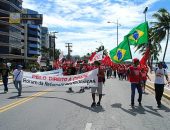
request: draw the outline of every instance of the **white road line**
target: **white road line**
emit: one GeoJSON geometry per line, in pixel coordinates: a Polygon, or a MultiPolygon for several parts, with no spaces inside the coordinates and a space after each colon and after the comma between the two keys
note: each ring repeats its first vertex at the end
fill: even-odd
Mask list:
{"type": "Polygon", "coordinates": [[[91,130],[92,124],[93,123],[87,123],[85,129],[86,130],[91,130]]]}

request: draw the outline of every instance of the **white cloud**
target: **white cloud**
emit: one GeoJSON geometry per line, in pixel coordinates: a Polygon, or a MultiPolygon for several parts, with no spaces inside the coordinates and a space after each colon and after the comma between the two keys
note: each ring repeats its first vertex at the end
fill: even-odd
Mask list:
{"type": "MultiPolygon", "coordinates": [[[[56,41],[56,46],[62,50],[67,51],[65,47],[66,42],[73,42],[73,54],[83,55],[89,51],[93,51],[101,44],[96,42],[97,41],[102,42],[108,50],[109,50],[116,46],[117,38],[116,24],[108,24],[107,21],[114,21],[115,23],[118,18],[120,25],[119,30],[119,42],[123,40],[124,35],[125,35],[129,32],[131,28],[139,24],[144,21],[144,16],[143,11],[147,5],[148,7],[160,0],[147,0],[144,2],[141,0],[132,0],[134,1],[126,0],[115,0],[118,1],[114,3],[109,0],[45,0],[49,2],[44,2],[39,0],[39,3],[34,0],[24,0],[23,5],[24,7],[39,11],[39,12],[44,14],[44,26],[47,26],[51,28],[61,28],[55,31],[59,31],[58,38],[56,41]],[[76,29],[80,27],[80,31],[76,29]],[[71,33],[69,29],[73,30],[71,33]],[[63,27],[64,31],[61,29],[63,27]],[[68,32],[65,30],[69,30],[68,32]]],[[[152,12],[147,12],[148,18],[154,13],[152,12]]]]}

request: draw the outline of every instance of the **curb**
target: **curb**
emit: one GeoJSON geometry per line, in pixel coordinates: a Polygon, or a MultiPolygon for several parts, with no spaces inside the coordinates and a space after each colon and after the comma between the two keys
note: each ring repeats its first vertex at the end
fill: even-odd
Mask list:
{"type": "MultiPolygon", "coordinates": [[[[146,84],[146,87],[153,91],[155,91],[154,87],[153,87],[150,85],[146,84]]],[[[163,97],[164,97],[169,100],[170,100],[170,95],[169,95],[165,93],[163,93],[163,97]]]]}

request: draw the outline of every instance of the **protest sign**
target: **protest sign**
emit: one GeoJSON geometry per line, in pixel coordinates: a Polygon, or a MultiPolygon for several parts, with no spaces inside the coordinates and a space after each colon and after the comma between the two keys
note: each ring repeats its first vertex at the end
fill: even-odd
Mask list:
{"type": "Polygon", "coordinates": [[[84,73],[76,75],[65,76],[47,75],[40,74],[34,73],[25,73],[23,74],[23,78],[22,82],[24,85],[31,86],[38,86],[61,87],[86,87],[98,87],[98,79],[97,75],[98,73],[98,69],[97,69],[84,73]]]}

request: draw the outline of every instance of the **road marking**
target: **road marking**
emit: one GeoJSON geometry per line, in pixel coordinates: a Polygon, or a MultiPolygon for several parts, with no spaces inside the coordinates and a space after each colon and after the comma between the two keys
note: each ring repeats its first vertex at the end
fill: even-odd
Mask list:
{"type": "MultiPolygon", "coordinates": [[[[165,89],[170,90],[170,87],[167,83],[165,86],[165,89]]],[[[155,84],[154,83],[153,81],[148,81],[147,82],[155,84]]]]}
{"type": "Polygon", "coordinates": [[[91,130],[92,124],[93,123],[87,123],[85,129],[86,130],[91,130]]]}
{"type": "Polygon", "coordinates": [[[50,91],[54,89],[55,88],[49,88],[51,89],[47,89],[41,92],[39,92],[35,94],[32,95],[20,100],[14,102],[10,104],[6,105],[2,107],[0,107],[0,113],[4,112],[17,106],[24,103],[37,97],[44,94],[49,92],[50,91]]]}

